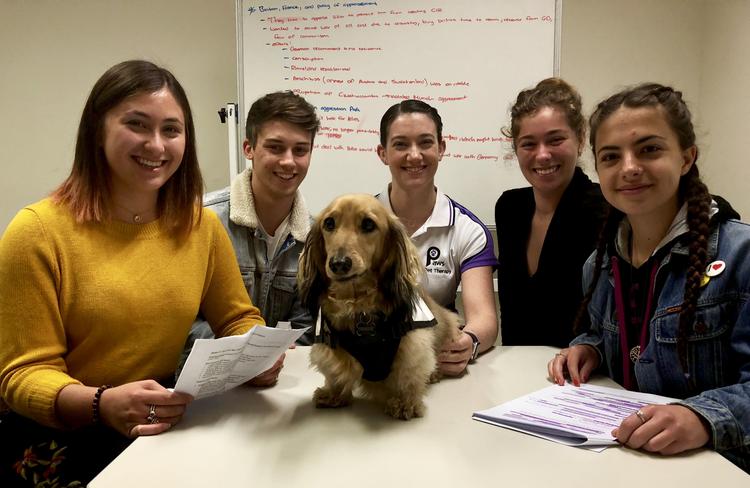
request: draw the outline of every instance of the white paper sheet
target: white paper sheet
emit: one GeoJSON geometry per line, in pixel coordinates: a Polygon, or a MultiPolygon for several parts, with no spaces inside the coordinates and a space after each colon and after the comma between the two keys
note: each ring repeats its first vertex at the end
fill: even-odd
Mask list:
{"type": "Polygon", "coordinates": [[[270,368],[287,348],[308,329],[290,329],[289,324],[279,322],[276,328],[256,326],[243,335],[212,339],[200,339],[196,340],[173,390],[190,394],[196,399],[219,394],[242,384],[270,368]]]}
{"type": "Polygon", "coordinates": [[[530,434],[567,445],[586,447],[599,446],[599,450],[617,443],[610,431],[619,426],[623,419],[649,404],[667,404],[677,400],[667,397],[585,384],[579,387],[567,383],[563,386],[554,385],[486,410],[474,412],[473,419],[530,434]]]}

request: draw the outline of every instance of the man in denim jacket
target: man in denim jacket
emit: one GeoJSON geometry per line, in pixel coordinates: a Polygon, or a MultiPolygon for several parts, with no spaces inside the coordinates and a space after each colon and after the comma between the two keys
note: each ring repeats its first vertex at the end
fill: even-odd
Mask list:
{"type": "MultiPolygon", "coordinates": [[[[287,91],[267,94],[254,102],[248,113],[243,152],[252,165],[233,180],[230,187],[204,195],[204,206],[216,213],[226,228],[234,247],[243,280],[253,303],[260,309],[267,326],[275,327],[279,321],[290,321],[293,328],[302,328],[314,325],[313,319],[301,304],[297,294],[296,277],[299,257],[310,227],[311,219],[299,188],[307,173],[315,135],[320,125],[313,106],[302,97],[287,91]]],[[[184,363],[195,339],[214,337],[210,328],[203,320],[194,323],[180,366],[184,363]]],[[[313,344],[314,326],[296,341],[303,345],[313,344]]],[[[275,381],[275,377],[267,378],[270,385],[275,381]]]]}
{"type": "MultiPolygon", "coordinates": [[[[662,248],[655,252],[662,256],[656,276],[656,305],[648,329],[649,343],[634,365],[638,391],[684,399],[675,403],[689,408],[704,420],[711,436],[707,446],[717,451],[750,473],[750,258],[750,225],[725,218],[737,216],[733,209],[720,208],[714,200],[711,210],[713,228],[708,241],[709,263],[723,261],[726,265],[721,273],[712,277],[703,288],[698,300],[694,327],[688,336],[688,371],[683,372],[676,347],[679,315],[685,287],[688,247],[683,235],[686,230],[684,206],[677,214],[662,248]]],[[[570,345],[590,345],[598,351],[600,365],[612,379],[621,382],[623,375],[621,363],[620,343],[614,296],[614,284],[608,252],[603,261],[603,269],[588,308],[591,326],[588,332],[574,339],[570,345]]],[[[584,292],[589,289],[594,273],[594,254],[585,263],[583,271],[584,292]]],[[[627,238],[627,229],[621,229],[617,240],[619,249],[627,238]]]]}

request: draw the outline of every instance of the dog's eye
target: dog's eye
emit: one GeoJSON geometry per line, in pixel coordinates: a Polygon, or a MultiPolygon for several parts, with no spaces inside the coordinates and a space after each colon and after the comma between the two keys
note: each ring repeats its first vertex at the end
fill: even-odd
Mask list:
{"type": "Polygon", "coordinates": [[[368,218],[364,218],[361,223],[361,229],[366,233],[372,232],[376,229],[376,225],[374,221],[372,219],[368,218]]]}
{"type": "Polygon", "coordinates": [[[335,221],[332,217],[328,217],[324,219],[323,224],[323,228],[327,231],[333,231],[335,228],[335,221]]]}

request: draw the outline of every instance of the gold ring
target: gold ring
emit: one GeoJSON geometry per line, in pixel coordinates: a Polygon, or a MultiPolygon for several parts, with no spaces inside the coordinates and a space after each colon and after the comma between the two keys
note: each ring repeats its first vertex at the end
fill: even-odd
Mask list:
{"type": "Polygon", "coordinates": [[[156,406],[154,404],[150,404],[152,405],[149,405],[149,411],[148,415],[146,419],[148,424],[155,424],[160,422],[160,421],[156,414],[155,410],[156,406]]]}
{"type": "Polygon", "coordinates": [[[646,416],[643,411],[639,409],[635,414],[641,421],[643,425],[644,424],[649,420],[646,416]]]}
{"type": "Polygon", "coordinates": [[[565,354],[561,353],[557,353],[556,352],[555,357],[560,357],[560,358],[564,359],[568,356],[565,354]]]}

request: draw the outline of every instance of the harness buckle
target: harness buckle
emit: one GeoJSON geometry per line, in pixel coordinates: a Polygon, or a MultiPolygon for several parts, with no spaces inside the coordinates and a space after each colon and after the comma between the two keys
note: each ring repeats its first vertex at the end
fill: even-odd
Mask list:
{"type": "Polygon", "coordinates": [[[376,329],[377,323],[376,318],[374,314],[370,314],[360,313],[354,328],[354,334],[360,337],[367,336],[371,337],[376,335],[376,329]]]}

